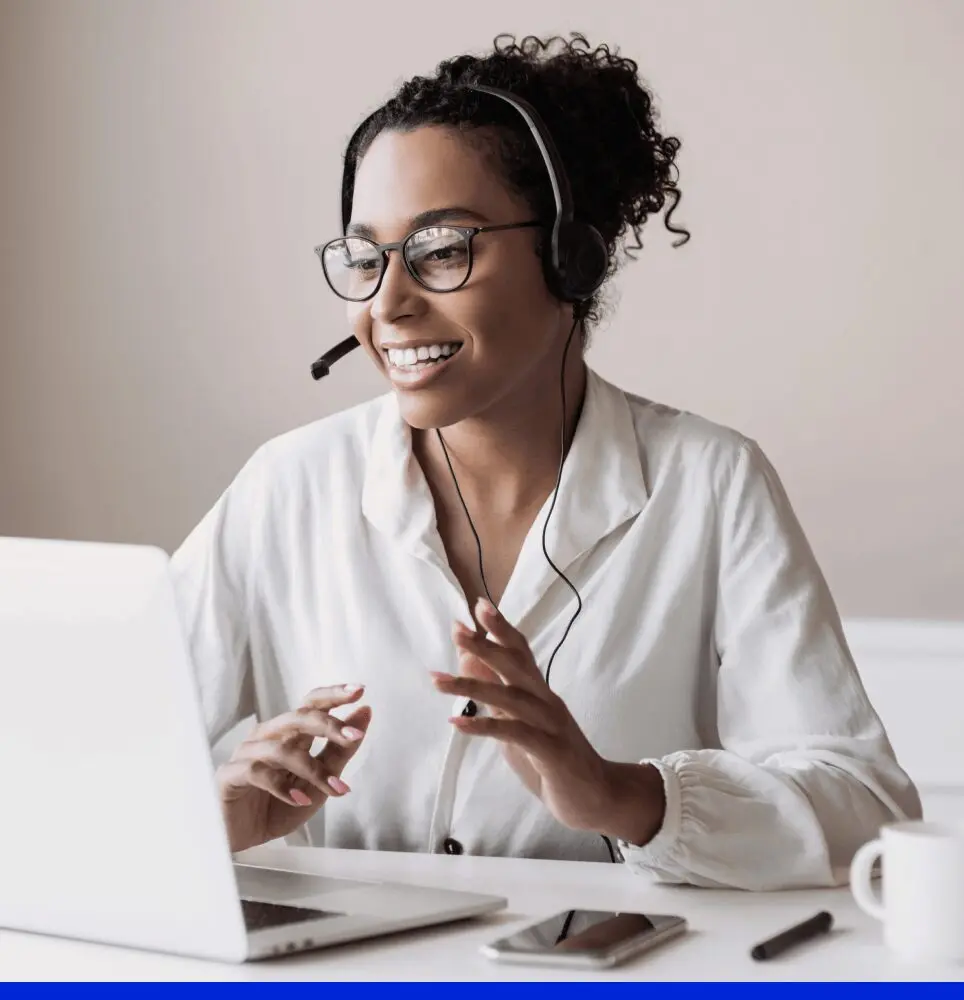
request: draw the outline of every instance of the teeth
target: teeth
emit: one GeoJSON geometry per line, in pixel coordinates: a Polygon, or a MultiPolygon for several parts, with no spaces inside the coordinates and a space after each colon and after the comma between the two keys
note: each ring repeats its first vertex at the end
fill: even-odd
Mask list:
{"type": "Polygon", "coordinates": [[[449,357],[458,351],[461,345],[457,343],[449,343],[445,344],[435,344],[413,348],[402,349],[392,348],[387,351],[389,362],[392,367],[411,367],[449,357]]]}

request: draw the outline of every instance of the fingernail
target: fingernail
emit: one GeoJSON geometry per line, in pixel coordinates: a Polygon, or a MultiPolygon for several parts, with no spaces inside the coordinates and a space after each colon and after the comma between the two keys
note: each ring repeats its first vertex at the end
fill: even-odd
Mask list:
{"type": "Polygon", "coordinates": [[[442,681],[451,680],[455,679],[453,675],[448,673],[440,672],[430,671],[430,675],[434,680],[438,681],[442,681]]]}
{"type": "Polygon", "coordinates": [[[350,790],[348,785],[336,776],[331,776],[326,780],[333,790],[340,794],[347,794],[350,790]]]}
{"type": "Polygon", "coordinates": [[[462,621],[456,621],[453,626],[453,631],[460,634],[469,635],[473,634],[472,630],[467,627],[462,621]]]}
{"type": "Polygon", "coordinates": [[[347,693],[351,694],[363,690],[364,685],[352,684],[343,684],[343,690],[347,693]]]}
{"type": "Polygon", "coordinates": [[[353,727],[343,727],[341,731],[342,733],[347,739],[355,741],[360,740],[364,736],[363,732],[353,727]]]}
{"type": "Polygon", "coordinates": [[[494,615],[498,613],[492,603],[485,598],[480,597],[477,602],[476,608],[477,610],[487,614],[494,615]]]}
{"type": "Polygon", "coordinates": [[[308,806],[312,804],[311,798],[298,788],[293,788],[288,792],[291,798],[298,806],[308,806]]]}

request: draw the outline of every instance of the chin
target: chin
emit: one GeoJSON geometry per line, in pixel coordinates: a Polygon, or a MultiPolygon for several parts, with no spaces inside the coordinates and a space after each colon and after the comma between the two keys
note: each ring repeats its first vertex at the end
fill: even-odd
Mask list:
{"type": "Polygon", "coordinates": [[[472,409],[467,406],[464,397],[460,399],[455,394],[445,393],[432,394],[424,392],[418,394],[396,391],[401,416],[410,427],[417,430],[429,430],[448,427],[461,421],[470,415],[472,409]]]}

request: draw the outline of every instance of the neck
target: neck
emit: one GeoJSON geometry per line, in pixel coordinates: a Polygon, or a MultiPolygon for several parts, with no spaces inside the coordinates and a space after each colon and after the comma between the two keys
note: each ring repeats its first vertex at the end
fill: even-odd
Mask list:
{"type": "MultiPolygon", "coordinates": [[[[562,403],[559,366],[553,363],[537,376],[537,384],[528,382],[493,412],[464,420],[440,432],[463,494],[472,497],[474,507],[482,506],[496,515],[509,516],[540,506],[555,485],[560,461],[562,403]]],[[[570,446],[581,411],[586,385],[586,368],[578,346],[574,344],[567,359],[565,377],[565,451],[570,446]]],[[[429,481],[437,485],[450,482],[451,475],[436,431],[422,431],[415,436],[416,454],[429,481]]]]}

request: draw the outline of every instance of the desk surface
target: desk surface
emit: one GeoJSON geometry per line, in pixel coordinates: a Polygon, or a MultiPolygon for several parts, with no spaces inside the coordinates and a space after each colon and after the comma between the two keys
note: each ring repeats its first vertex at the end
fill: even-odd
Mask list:
{"type": "Polygon", "coordinates": [[[322,874],[468,889],[506,896],[509,908],[488,917],[262,962],[235,966],[0,930],[0,980],[72,979],[243,980],[255,979],[372,980],[395,979],[767,979],[925,979],[964,980],[964,967],[903,965],[883,948],[879,926],[856,908],[847,889],[800,891],[761,894],[660,886],[614,865],[474,857],[288,848],[272,845],[253,849],[238,857],[243,861],[322,874]],[[615,969],[587,973],[493,963],[478,953],[480,945],[523,923],[573,907],[677,913],[688,918],[690,934],[615,969]],[[824,908],[833,912],[836,927],[828,937],[767,962],[757,963],[748,958],[751,945],[824,908]]]}

